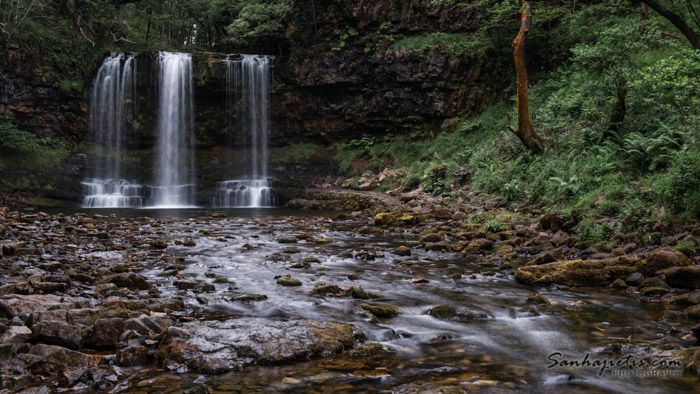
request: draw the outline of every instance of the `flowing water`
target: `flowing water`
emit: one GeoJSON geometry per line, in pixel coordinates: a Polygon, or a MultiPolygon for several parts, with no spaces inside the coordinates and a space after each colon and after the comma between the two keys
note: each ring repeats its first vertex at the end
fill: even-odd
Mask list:
{"type": "Polygon", "coordinates": [[[205,376],[185,372],[173,374],[151,369],[133,370],[141,390],[149,387],[171,393],[205,381],[214,392],[376,392],[412,382],[436,383],[481,392],[642,392],[657,393],[691,391],[698,383],[697,376],[637,378],[598,374],[599,368],[549,368],[551,353],[560,352],[566,358],[580,360],[587,353],[604,360],[608,356],[595,354],[615,343],[642,356],[650,352],[648,345],[659,346],[669,335],[669,326],[659,322],[664,306],[643,303],[619,291],[590,291],[551,287],[538,289],[516,284],[511,275],[483,260],[459,257],[452,253],[427,252],[418,247],[417,236],[409,232],[387,234],[381,237],[356,235],[352,232],[363,223],[326,217],[276,216],[277,210],[229,211],[230,219],[203,217],[192,211],[147,214],[166,215],[158,222],[141,227],[141,231],[167,231],[171,239],[193,238],[196,247],[169,246],[168,255],[181,255],[187,268],[175,278],[163,274],[169,262],[141,273],[158,283],[164,296],[182,296],[200,319],[234,319],[240,317],[260,317],[272,320],[304,318],[351,324],[364,334],[368,342],[379,342],[392,352],[361,358],[343,356],[282,366],[256,366],[223,376],[205,376]],[[347,297],[312,297],[311,290],[319,284],[337,285],[344,289],[357,284],[382,297],[368,302],[347,297]],[[208,300],[205,306],[191,292],[176,290],[173,280],[201,280],[209,283],[212,277],[228,277],[229,284],[215,284],[216,292],[199,295],[208,300]],[[426,313],[433,307],[442,304],[463,307],[483,317],[472,321],[439,320],[426,313]],[[397,306],[399,316],[376,320],[359,308],[366,302],[397,306]],[[303,282],[301,287],[279,287],[274,277],[289,274],[303,282]],[[237,294],[266,294],[264,301],[250,303],[232,302],[231,297],[237,294]],[[554,305],[546,307],[528,305],[526,299],[537,292],[546,296],[554,305]],[[399,244],[413,247],[412,257],[399,257],[392,252],[399,244]],[[283,237],[298,237],[298,244],[283,244],[277,241],[283,237]],[[320,237],[330,240],[327,244],[302,241],[320,237]]]}
{"type": "Polygon", "coordinates": [[[94,138],[94,143],[97,150],[93,178],[83,181],[84,197],[83,206],[91,208],[126,207],[141,206],[143,202],[141,195],[142,185],[124,179],[121,160],[125,146],[128,119],[134,114],[129,111],[135,95],[135,60],[133,54],[113,53],[104,60],[95,77],[90,94],[90,130],[94,138]]]}
{"type": "Polygon", "coordinates": [[[191,54],[179,53],[160,52],[158,60],[159,68],[159,86],[158,133],[156,169],[153,192],[153,204],[157,207],[184,207],[194,205],[195,182],[194,153],[194,104],[192,62],[191,54]]]}
{"type": "Polygon", "coordinates": [[[217,191],[212,201],[214,206],[223,207],[262,207],[273,206],[267,168],[269,126],[270,122],[269,103],[270,86],[272,81],[272,69],[273,57],[260,55],[241,55],[237,57],[230,56],[224,61],[227,67],[226,80],[229,146],[230,153],[233,145],[245,144],[250,153],[250,163],[245,177],[222,182],[218,184],[217,191]]]}

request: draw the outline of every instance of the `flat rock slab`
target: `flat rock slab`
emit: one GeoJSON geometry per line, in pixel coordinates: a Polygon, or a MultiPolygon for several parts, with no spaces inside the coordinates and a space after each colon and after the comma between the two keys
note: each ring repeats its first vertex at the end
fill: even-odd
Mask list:
{"type": "Polygon", "coordinates": [[[4,313],[11,316],[15,316],[22,313],[30,313],[40,311],[44,311],[56,309],[71,309],[76,307],[75,303],[69,298],[52,295],[18,295],[14,294],[0,297],[0,315],[4,313]]]}
{"type": "Polygon", "coordinates": [[[215,321],[187,323],[180,327],[169,327],[156,355],[156,360],[165,368],[179,368],[178,364],[202,373],[224,373],[240,369],[248,365],[257,364],[276,364],[314,357],[327,357],[340,352],[354,344],[354,333],[353,326],[309,320],[275,321],[262,318],[245,318],[220,322],[215,321]]]}

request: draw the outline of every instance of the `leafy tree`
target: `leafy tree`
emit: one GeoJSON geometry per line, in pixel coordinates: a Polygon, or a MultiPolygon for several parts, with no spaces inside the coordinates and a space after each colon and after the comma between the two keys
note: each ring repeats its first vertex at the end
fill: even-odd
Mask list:
{"type": "Polygon", "coordinates": [[[266,40],[273,40],[284,35],[286,26],[283,22],[292,10],[293,4],[293,0],[273,0],[266,2],[261,2],[257,0],[243,0],[233,5],[233,11],[236,16],[226,30],[229,36],[227,40],[237,46],[249,46],[261,43],[266,40]]]}

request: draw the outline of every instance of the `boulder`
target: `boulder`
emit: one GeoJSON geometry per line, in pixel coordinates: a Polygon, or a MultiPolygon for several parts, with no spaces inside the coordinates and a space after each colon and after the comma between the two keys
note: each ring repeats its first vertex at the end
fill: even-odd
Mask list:
{"type": "Polygon", "coordinates": [[[641,273],[637,272],[635,272],[627,277],[625,280],[625,283],[630,286],[636,287],[640,286],[645,279],[645,278],[641,273]]]}
{"type": "Polygon", "coordinates": [[[152,288],[152,286],[146,279],[141,276],[137,274],[132,272],[127,272],[109,276],[99,283],[112,283],[116,285],[121,288],[127,288],[131,290],[148,290],[152,288]]]}
{"type": "Polygon", "coordinates": [[[480,254],[489,251],[493,248],[494,242],[488,239],[481,238],[479,239],[475,239],[460,252],[460,257],[468,254],[480,254]]]}
{"type": "Polygon", "coordinates": [[[100,319],[95,321],[94,324],[84,330],[82,334],[83,341],[82,342],[83,346],[97,348],[116,348],[119,344],[119,338],[124,331],[124,319],[120,318],[111,318],[107,319],[100,319]]]}
{"type": "Polygon", "coordinates": [[[0,297],[0,315],[5,314],[5,315],[14,316],[25,313],[28,314],[38,311],[44,311],[52,309],[67,309],[74,308],[75,304],[71,302],[69,298],[52,295],[23,295],[13,294],[0,297]]]}
{"type": "Polygon", "coordinates": [[[487,313],[482,311],[459,306],[443,305],[438,305],[429,310],[428,314],[438,319],[445,320],[452,320],[466,322],[477,320],[481,320],[491,318],[487,313]]]}
{"type": "Polygon", "coordinates": [[[26,343],[30,340],[32,332],[28,327],[24,326],[10,326],[0,338],[0,344],[4,345],[11,344],[17,344],[26,343]]]}
{"type": "Polygon", "coordinates": [[[572,286],[588,286],[607,287],[617,279],[625,279],[632,273],[640,271],[644,266],[644,261],[637,257],[629,256],[622,256],[612,259],[583,261],[579,260],[557,262],[541,265],[521,267],[515,272],[515,279],[521,283],[531,285],[548,285],[554,283],[572,286]]]}
{"type": "Polygon", "coordinates": [[[660,272],[663,276],[666,283],[672,287],[693,290],[700,289],[700,265],[689,265],[691,266],[669,268],[660,272]]]}
{"type": "Polygon", "coordinates": [[[397,247],[394,251],[394,253],[400,256],[410,256],[412,253],[412,251],[410,247],[404,245],[397,247]]]}
{"type": "Polygon", "coordinates": [[[660,248],[650,253],[647,259],[647,263],[643,273],[647,276],[654,276],[656,272],[662,270],[673,267],[680,267],[690,265],[690,259],[682,253],[676,250],[669,248],[660,248]]]}
{"type": "Polygon", "coordinates": [[[97,366],[101,358],[97,356],[93,356],[82,353],[58,346],[42,344],[37,344],[28,353],[17,356],[31,366],[50,365],[61,370],[72,370],[85,367],[97,366]]]}
{"type": "Polygon", "coordinates": [[[180,364],[198,372],[215,374],[233,371],[254,364],[276,364],[315,357],[327,357],[340,352],[354,344],[355,337],[352,327],[347,325],[308,320],[275,321],[264,318],[242,318],[222,322],[214,321],[187,323],[180,328],[171,327],[167,330],[155,356],[158,363],[163,367],[180,364]]]}

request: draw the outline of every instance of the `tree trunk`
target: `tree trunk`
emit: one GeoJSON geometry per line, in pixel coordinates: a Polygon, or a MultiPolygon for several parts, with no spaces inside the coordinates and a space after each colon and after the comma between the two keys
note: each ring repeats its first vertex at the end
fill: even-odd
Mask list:
{"type": "Polygon", "coordinates": [[[688,25],[680,15],[674,13],[655,0],[645,0],[644,3],[668,20],[688,39],[693,49],[700,50],[700,35],[694,32],[688,25]]]}
{"type": "Polygon", "coordinates": [[[525,50],[526,44],[532,24],[532,1],[524,1],[521,19],[521,27],[519,33],[513,42],[515,67],[517,79],[517,112],[518,129],[514,130],[511,126],[509,121],[508,127],[532,153],[538,154],[542,152],[542,138],[535,133],[530,121],[528,91],[528,79],[527,68],[525,60],[525,50]]]}

